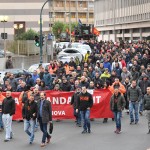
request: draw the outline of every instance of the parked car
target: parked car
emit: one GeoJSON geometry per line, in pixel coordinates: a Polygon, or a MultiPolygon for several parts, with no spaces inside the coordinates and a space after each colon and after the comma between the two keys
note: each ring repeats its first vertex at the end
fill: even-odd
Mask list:
{"type": "Polygon", "coordinates": [[[76,48],[67,48],[65,49],[64,49],[60,52],[58,53],[57,58],[59,60],[64,58],[62,57],[67,57],[68,55],[71,59],[71,57],[75,58],[78,57],[81,62],[83,58],[83,57],[82,53],[76,48]]]}
{"type": "MultiPolygon", "coordinates": [[[[11,52],[6,50],[6,56],[13,56],[15,54],[11,52]]],[[[4,50],[2,49],[0,49],[0,57],[3,56],[4,58],[4,50]]]]}
{"type": "MultiPolygon", "coordinates": [[[[40,64],[34,64],[30,66],[28,70],[27,68],[27,72],[33,73],[34,71],[34,70],[38,69],[39,65],[40,64]]],[[[42,65],[46,70],[48,67],[49,63],[42,63],[42,65]]]]}

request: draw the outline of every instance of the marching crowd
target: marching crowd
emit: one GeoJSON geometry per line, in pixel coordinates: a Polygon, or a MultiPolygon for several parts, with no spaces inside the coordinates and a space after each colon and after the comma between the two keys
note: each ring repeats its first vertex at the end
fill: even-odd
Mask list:
{"type": "MultiPolygon", "coordinates": [[[[91,53],[87,52],[82,62],[75,58],[71,58],[69,62],[59,62],[56,60],[50,62],[49,66],[45,68],[40,63],[38,68],[31,74],[26,72],[18,77],[8,71],[3,79],[4,84],[1,84],[0,89],[0,130],[8,124],[10,125],[12,120],[12,116],[15,112],[14,100],[11,96],[11,92],[21,92],[19,99],[23,108],[22,113],[24,120],[24,130],[30,137],[30,144],[32,144],[34,137],[34,129],[37,124],[35,120],[38,119],[41,130],[43,134],[41,147],[45,146],[46,138],[48,144],[50,141],[50,136],[47,130],[47,126],[48,122],[52,123],[51,103],[46,100],[46,93],[40,91],[50,90],[61,91],[76,91],[72,97],[71,103],[74,109],[74,114],[77,120],[77,125],[81,126],[81,121],[83,120],[83,133],[91,133],[90,120],[90,110],[93,105],[93,99],[91,94],[86,91],[89,89],[108,89],[112,92],[112,96],[110,100],[110,108],[114,114],[114,118],[116,123],[116,128],[115,133],[119,134],[121,131],[121,122],[122,110],[125,108],[130,117],[130,124],[137,124],[139,121],[139,114],[143,115],[143,110],[147,110],[148,128],[150,134],[150,42],[146,41],[139,41],[135,43],[124,41],[117,42],[107,41],[102,41],[98,42],[93,40],[87,41],[80,40],[80,42],[87,44],[91,47],[92,51],[91,53]],[[6,99],[2,94],[2,92],[6,92],[6,99]],[[31,129],[29,132],[29,126],[31,129]]],[[[11,126],[7,128],[6,133],[5,141],[9,141],[12,137],[11,126]]],[[[107,123],[107,118],[104,118],[104,123],[107,123]]]]}

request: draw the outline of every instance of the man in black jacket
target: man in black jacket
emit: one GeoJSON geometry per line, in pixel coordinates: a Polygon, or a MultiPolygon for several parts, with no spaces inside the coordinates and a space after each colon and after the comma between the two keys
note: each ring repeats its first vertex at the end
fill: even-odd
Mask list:
{"type": "Polygon", "coordinates": [[[81,115],[79,110],[76,114],[77,103],[78,97],[81,91],[81,87],[79,86],[75,88],[77,89],[76,90],[71,99],[71,105],[73,105],[74,113],[75,118],[76,116],[77,126],[81,127],[81,115]]]}
{"type": "Polygon", "coordinates": [[[90,118],[90,110],[93,105],[93,98],[91,94],[87,92],[87,90],[86,86],[82,86],[82,91],[79,95],[77,101],[77,107],[76,112],[77,114],[79,110],[80,110],[82,121],[83,119],[83,125],[84,123],[83,128],[84,130],[82,131],[83,135],[85,133],[87,133],[87,129],[89,134],[90,133],[91,133],[90,118]]]}
{"type": "Polygon", "coordinates": [[[41,92],[40,95],[41,100],[39,101],[38,102],[38,112],[37,117],[39,121],[41,131],[43,132],[42,143],[41,142],[41,147],[44,147],[46,144],[46,137],[47,139],[47,143],[51,142],[50,141],[51,136],[49,135],[47,131],[47,127],[48,123],[52,123],[52,110],[50,101],[46,100],[46,94],[43,92],[41,92]]]}
{"type": "Polygon", "coordinates": [[[148,131],[149,129],[148,134],[150,134],[150,87],[147,87],[147,94],[144,95],[144,103],[143,101],[144,106],[144,110],[146,110],[146,115],[148,122],[148,131]]]}
{"type": "Polygon", "coordinates": [[[35,122],[37,115],[37,104],[34,100],[34,96],[32,93],[29,98],[25,103],[23,107],[22,114],[22,116],[24,120],[24,131],[29,135],[30,139],[30,144],[32,144],[34,139],[34,132],[35,126],[35,122]],[[30,131],[29,129],[30,127],[30,131]]]}
{"type": "Polygon", "coordinates": [[[114,93],[111,98],[110,103],[110,108],[111,110],[114,114],[114,116],[116,124],[116,130],[114,131],[117,135],[118,134],[121,132],[121,120],[122,110],[123,110],[125,106],[125,102],[126,103],[123,95],[120,94],[122,93],[120,93],[118,88],[115,88],[114,91],[114,93]]]}
{"type": "Polygon", "coordinates": [[[10,141],[11,138],[12,140],[12,126],[11,128],[12,124],[12,115],[16,114],[15,113],[15,101],[11,96],[11,91],[6,91],[6,97],[3,102],[2,105],[2,113],[3,113],[2,117],[4,125],[6,132],[6,134],[4,142],[6,142],[10,141]]]}

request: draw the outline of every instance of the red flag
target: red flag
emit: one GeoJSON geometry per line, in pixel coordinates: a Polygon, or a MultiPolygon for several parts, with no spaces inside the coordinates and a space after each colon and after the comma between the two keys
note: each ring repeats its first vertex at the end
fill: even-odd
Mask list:
{"type": "Polygon", "coordinates": [[[72,33],[73,37],[75,34],[74,30],[72,33]]]}
{"type": "Polygon", "coordinates": [[[100,34],[100,33],[94,26],[93,30],[93,34],[97,35],[98,37],[100,34]]]}

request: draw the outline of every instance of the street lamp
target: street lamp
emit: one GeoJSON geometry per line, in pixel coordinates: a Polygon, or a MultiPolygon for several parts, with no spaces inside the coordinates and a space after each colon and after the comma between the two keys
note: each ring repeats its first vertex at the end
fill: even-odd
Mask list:
{"type": "Polygon", "coordinates": [[[42,35],[43,37],[42,32],[42,15],[43,9],[46,4],[47,3],[51,1],[49,0],[47,0],[43,5],[40,12],[40,63],[43,63],[43,54],[42,45],[43,47],[42,42],[42,35]]]}
{"type": "Polygon", "coordinates": [[[5,39],[7,38],[7,34],[5,32],[5,24],[8,20],[8,16],[0,16],[0,21],[3,23],[4,29],[3,37],[4,41],[4,55],[6,58],[6,40],[5,39]]]}

